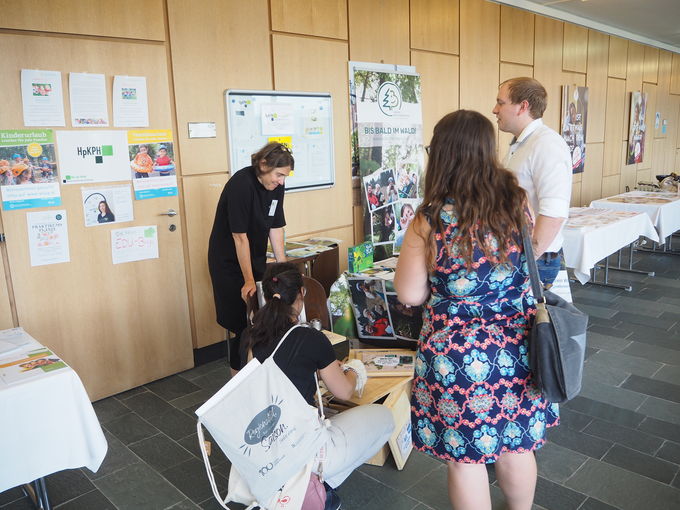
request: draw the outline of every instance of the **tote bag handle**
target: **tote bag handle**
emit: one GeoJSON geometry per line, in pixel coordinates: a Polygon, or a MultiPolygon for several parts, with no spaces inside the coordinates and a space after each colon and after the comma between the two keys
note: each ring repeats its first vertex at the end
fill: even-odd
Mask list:
{"type": "Polygon", "coordinates": [[[545,298],[543,294],[543,287],[540,279],[532,245],[531,237],[528,232],[526,225],[522,225],[522,234],[524,253],[526,258],[533,295],[537,302],[541,303],[545,303],[545,298]]]}

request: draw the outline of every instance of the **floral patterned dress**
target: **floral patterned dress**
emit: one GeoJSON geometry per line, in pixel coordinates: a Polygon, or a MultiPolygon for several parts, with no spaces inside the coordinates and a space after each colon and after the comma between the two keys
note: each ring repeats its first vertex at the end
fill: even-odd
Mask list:
{"type": "MultiPolygon", "coordinates": [[[[540,448],[545,443],[545,428],[559,424],[559,406],[544,401],[540,392],[533,384],[528,361],[528,324],[535,311],[533,298],[529,292],[528,272],[525,257],[519,248],[512,248],[508,255],[512,265],[492,265],[478,248],[474,248],[472,268],[468,272],[455,244],[450,255],[444,246],[442,233],[436,233],[437,255],[434,274],[430,277],[431,297],[426,305],[417,354],[411,404],[411,411],[414,445],[419,450],[445,460],[469,463],[492,463],[505,451],[524,452],[540,448]]],[[[441,212],[447,243],[458,236],[456,213],[441,212]]]]}

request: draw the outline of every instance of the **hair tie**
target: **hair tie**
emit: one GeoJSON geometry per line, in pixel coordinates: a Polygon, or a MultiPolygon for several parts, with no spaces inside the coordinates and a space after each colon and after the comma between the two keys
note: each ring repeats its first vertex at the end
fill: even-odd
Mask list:
{"type": "Polygon", "coordinates": [[[278,282],[278,279],[275,275],[272,279],[273,282],[278,282]]]}
{"type": "Polygon", "coordinates": [[[272,298],[276,298],[281,299],[281,295],[278,293],[276,293],[272,295],[272,298]]]}

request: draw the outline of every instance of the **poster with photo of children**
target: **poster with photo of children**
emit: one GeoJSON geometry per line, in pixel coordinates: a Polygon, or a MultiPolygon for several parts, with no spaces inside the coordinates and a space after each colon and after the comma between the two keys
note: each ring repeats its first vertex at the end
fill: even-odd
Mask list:
{"type": "Polygon", "coordinates": [[[406,231],[415,217],[415,213],[422,200],[423,199],[405,199],[396,203],[395,206],[396,223],[394,247],[394,253],[399,253],[401,248],[406,231]]]}
{"type": "Polygon", "coordinates": [[[396,337],[404,340],[417,341],[420,335],[420,331],[422,327],[422,316],[423,310],[421,306],[415,306],[409,307],[399,302],[396,294],[388,292],[386,295],[388,303],[388,308],[392,323],[393,330],[396,337]]]}
{"type": "Polygon", "coordinates": [[[372,211],[376,209],[395,202],[399,199],[399,196],[395,181],[395,175],[392,169],[385,170],[379,168],[377,171],[363,178],[364,190],[366,196],[366,200],[370,210],[372,211]]]}
{"type": "Polygon", "coordinates": [[[394,339],[394,334],[389,313],[384,283],[382,279],[370,278],[361,278],[349,277],[348,282],[353,310],[357,326],[358,336],[364,339],[394,339]]]}
{"type": "Polygon", "coordinates": [[[0,130],[0,187],[4,211],[27,208],[57,206],[61,205],[59,181],[55,152],[54,137],[53,131],[48,129],[32,129],[27,130],[0,130]]]}
{"type": "Polygon", "coordinates": [[[177,195],[176,169],[172,134],[171,130],[130,130],[128,134],[128,151],[135,195],[135,199],[139,200],[177,195]]]}
{"type": "Polygon", "coordinates": [[[395,229],[395,213],[394,206],[390,204],[377,209],[371,212],[371,242],[376,246],[383,244],[393,244],[396,236],[395,229]]]}

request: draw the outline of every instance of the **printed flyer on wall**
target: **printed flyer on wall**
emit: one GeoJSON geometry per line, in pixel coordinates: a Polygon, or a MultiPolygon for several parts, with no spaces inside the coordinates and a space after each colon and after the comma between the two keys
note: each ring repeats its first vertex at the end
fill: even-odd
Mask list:
{"type": "Polygon", "coordinates": [[[119,130],[115,131],[109,130],[98,131],[88,130],[86,131],[57,131],[56,136],[59,149],[59,166],[64,184],[70,184],[117,181],[130,181],[130,175],[128,171],[127,144],[126,132],[119,130]]]}
{"type": "Polygon", "coordinates": [[[48,71],[21,69],[21,87],[24,123],[25,126],[65,126],[61,73],[57,71],[48,71]]]}
{"type": "Polygon", "coordinates": [[[28,236],[31,266],[37,266],[67,262],[70,262],[69,243],[66,210],[52,210],[51,211],[33,212],[27,212],[28,236]]]}
{"type": "Polygon", "coordinates": [[[41,207],[60,206],[61,202],[58,171],[56,162],[53,131],[48,129],[34,129],[30,130],[0,130],[0,190],[2,197],[2,206],[4,210],[10,210],[41,207]]]}
{"type": "Polygon", "coordinates": [[[125,184],[108,187],[85,187],[81,188],[85,225],[87,227],[111,223],[119,223],[133,221],[134,219],[130,184],[125,184]]]}
{"type": "Polygon", "coordinates": [[[138,261],[148,259],[159,258],[157,226],[153,225],[151,226],[139,226],[122,229],[111,230],[112,264],[115,264],[138,261]]]}
{"type": "Polygon", "coordinates": [[[375,245],[375,260],[380,261],[398,252],[404,228],[411,219],[410,211],[422,196],[420,191],[424,165],[420,77],[413,67],[355,62],[350,62],[350,102],[352,123],[352,177],[362,178],[364,211],[364,230],[366,239],[375,245]],[[410,200],[408,207],[403,205],[410,200]]]}
{"type": "Polygon", "coordinates": [[[136,200],[140,200],[160,197],[177,196],[176,170],[174,158],[174,150],[171,130],[133,130],[127,132],[129,165],[131,169],[136,200]]]}
{"type": "Polygon", "coordinates": [[[113,83],[113,106],[114,126],[119,127],[147,127],[149,124],[146,77],[132,76],[115,76],[113,83]]]}
{"type": "Polygon", "coordinates": [[[70,95],[71,117],[73,127],[91,127],[96,126],[105,127],[109,126],[106,86],[105,74],[79,73],[70,72],[69,75],[69,89],[70,95]]]}
{"type": "Polygon", "coordinates": [[[584,170],[586,151],[586,136],[587,120],[588,98],[589,94],[588,87],[581,87],[574,84],[563,86],[562,103],[562,129],[561,133],[569,148],[572,159],[572,173],[582,173],[584,170]]]}

